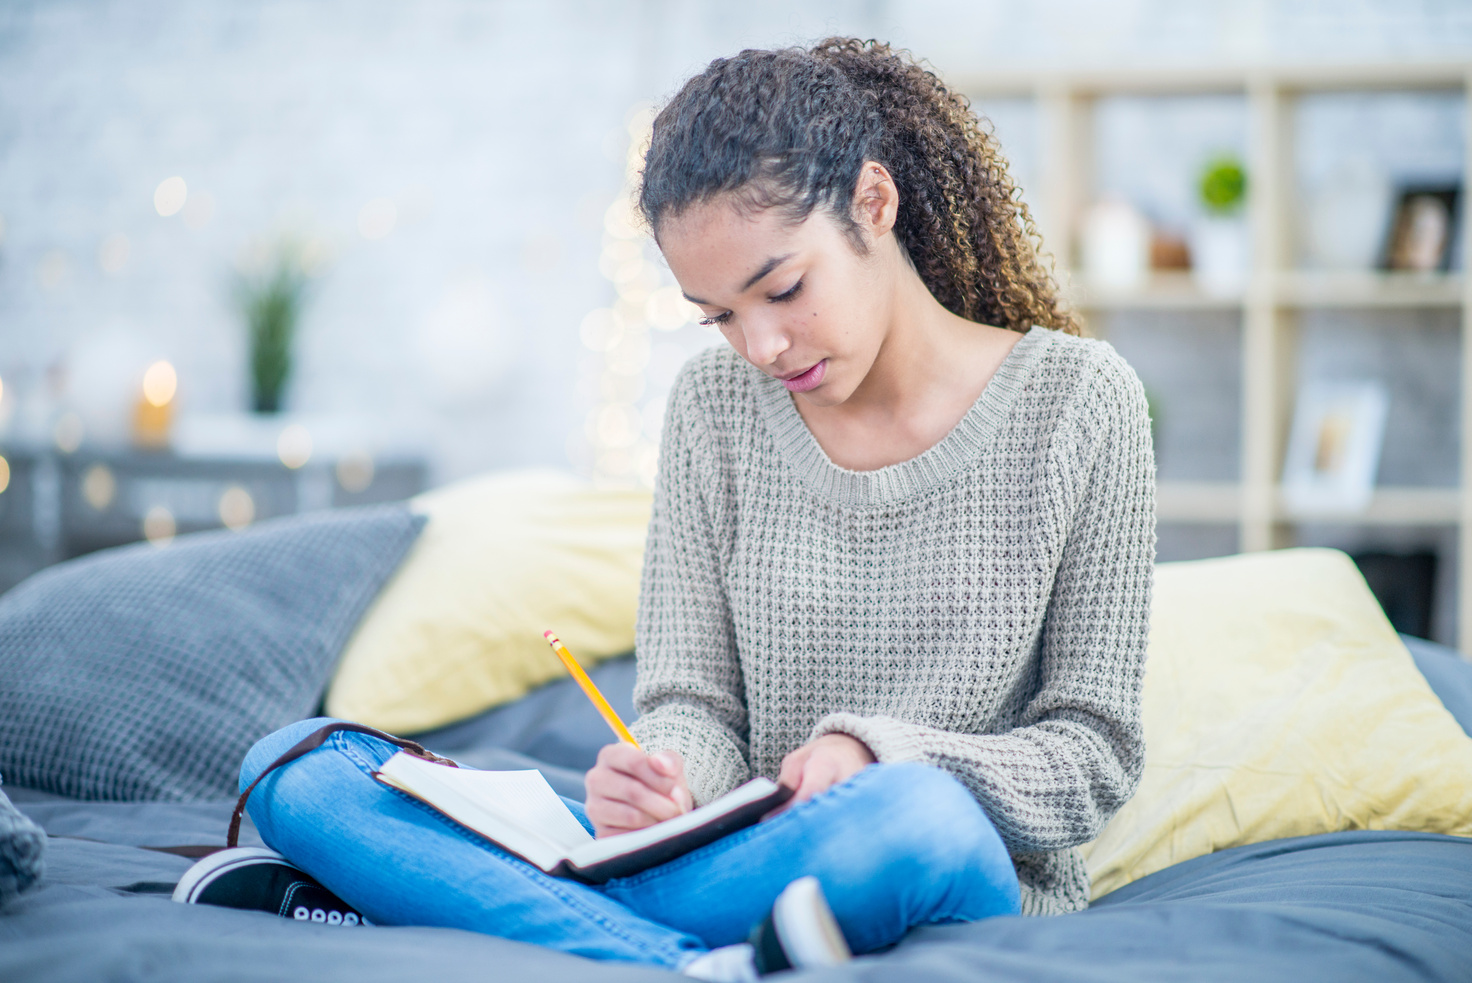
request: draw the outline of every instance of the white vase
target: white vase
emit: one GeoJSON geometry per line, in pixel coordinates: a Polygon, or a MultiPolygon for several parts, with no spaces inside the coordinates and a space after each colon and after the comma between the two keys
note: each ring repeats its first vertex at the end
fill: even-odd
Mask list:
{"type": "Polygon", "coordinates": [[[1105,199],[1093,205],[1084,216],[1081,240],[1081,252],[1085,274],[1090,285],[1109,291],[1126,291],[1137,288],[1144,282],[1148,270],[1150,235],[1149,223],[1131,204],[1118,199],[1105,199]]]}
{"type": "Polygon", "coordinates": [[[1249,245],[1247,224],[1241,218],[1206,217],[1199,220],[1193,228],[1190,246],[1194,279],[1202,291],[1212,296],[1222,297],[1239,295],[1246,289],[1249,272],[1249,245]]]}

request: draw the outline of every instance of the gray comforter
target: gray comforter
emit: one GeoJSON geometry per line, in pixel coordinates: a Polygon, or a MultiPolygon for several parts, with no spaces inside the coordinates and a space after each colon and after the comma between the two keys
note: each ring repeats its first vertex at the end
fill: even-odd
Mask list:
{"type": "MultiPolygon", "coordinates": [[[[1420,981],[1462,983],[1472,979],[1472,841],[1417,833],[1348,833],[1264,843],[1199,858],[1133,883],[1079,914],[1049,919],[1000,918],[968,925],[922,928],[891,951],[804,978],[834,980],[1066,981],[1070,983],[1147,983],[1151,981],[1420,981]]],[[[176,804],[83,802],[13,789],[15,803],[51,835],[42,885],[0,912],[0,982],[118,980],[181,981],[525,981],[674,979],[662,970],[587,960],[465,931],[418,928],[334,928],[288,921],[268,914],[174,904],[167,894],[191,861],[147,849],[151,846],[222,842],[232,802],[176,804]]],[[[426,737],[427,745],[472,764],[516,766],[536,752],[551,780],[567,793],[580,793],[579,773],[592,749],[607,738],[577,691],[554,685],[511,707],[426,737]]],[[[627,709],[632,666],[618,662],[599,671],[599,683],[627,709]]],[[[247,826],[242,843],[260,842],[247,826]]]]}

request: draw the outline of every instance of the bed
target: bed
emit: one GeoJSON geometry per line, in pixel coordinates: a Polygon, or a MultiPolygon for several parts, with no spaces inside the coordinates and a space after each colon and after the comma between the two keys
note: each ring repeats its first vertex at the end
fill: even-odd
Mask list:
{"type": "MultiPolygon", "coordinates": [[[[1472,840],[1414,832],[1346,832],[1272,841],[1213,853],[1157,872],[1101,898],[1086,912],[1049,919],[1002,918],[976,924],[920,928],[895,949],[819,975],[830,980],[1083,981],[1346,981],[1463,983],[1472,978],[1472,840]]],[[[672,978],[664,971],[594,962],[453,929],[383,928],[349,931],[289,922],[265,914],[173,904],[166,894],[191,861],[147,847],[221,843],[232,802],[88,802],[10,787],[14,802],[49,833],[46,880],[0,914],[0,978],[7,981],[198,980],[627,980],[672,978]]],[[[605,738],[602,723],[570,683],[558,681],[510,705],[423,736],[428,747],[483,768],[538,766],[564,794],[581,794],[581,773],[605,738]]],[[[1465,727],[1472,729],[1472,669],[1441,647],[1411,639],[1418,664],[1465,727]]],[[[623,713],[631,710],[632,660],[618,658],[595,669],[594,677],[623,713]]],[[[242,843],[260,842],[247,826],[242,843]]]]}
{"type": "MultiPolygon", "coordinates": [[[[467,931],[399,927],[346,929],[297,923],[263,913],[174,904],[168,896],[191,860],[156,847],[224,844],[234,770],[253,737],[332,705],[330,677],[414,589],[435,652],[447,651],[444,602],[503,555],[555,556],[544,577],[555,597],[585,613],[599,597],[620,597],[606,645],[627,644],[645,502],[624,503],[614,524],[608,499],[567,492],[580,532],[568,537],[569,513],[550,508],[558,496],[540,484],[489,503],[478,490],[459,515],[500,524],[489,540],[450,523],[450,511],[425,515],[385,508],[266,524],[251,533],[184,538],[167,552],[137,547],[55,568],[0,598],[0,773],[34,843],[45,843],[45,875],[0,908],[0,982],[120,980],[524,981],[674,979],[651,967],[594,962],[467,931]],[[533,510],[544,516],[550,545],[527,540],[533,510]],[[433,575],[411,591],[406,575],[428,567],[433,575]],[[607,546],[602,564],[589,561],[592,541],[607,546]]],[[[893,949],[810,977],[832,980],[1080,981],[1344,981],[1468,983],[1472,964],[1472,668],[1448,648],[1396,636],[1346,556],[1327,551],[1290,552],[1158,570],[1144,705],[1148,755],[1141,790],[1090,848],[1097,895],[1089,910],[1054,918],[1007,918],[917,929],[893,949]],[[1304,813],[1308,826],[1267,822],[1303,789],[1270,787],[1291,744],[1317,746],[1295,778],[1334,811],[1362,809],[1358,819],[1304,813]],[[1354,760],[1379,749],[1381,795],[1359,803],[1354,760]],[[1360,733],[1388,721],[1400,744],[1369,748],[1360,733]],[[1273,724],[1292,725],[1262,749],[1247,747],[1273,724]],[[1216,771],[1233,754],[1236,772],[1216,771]]],[[[580,799],[583,774],[609,732],[578,690],[565,678],[473,715],[449,705],[435,726],[383,725],[475,768],[538,767],[560,793],[580,799]]],[[[633,661],[605,660],[592,674],[623,716],[632,717],[633,661]]],[[[537,579],[519,562],[481,593],[518,591],[537,579]]],[[[455,701],[480,684],[454,665],[441,695],[455,701]]],[[[560,625],[574,618],[519,597],[509,604],[560,625]]],[[[380,653],[402,651],[413,633],[383,629],[380,653]]],[[[359,697],[384,694],[374,670],[356,677],[359,697]]],[[[0,898],[6,898],[5,815],[0,808],[0,898]]],[[[410,707],[417,713],[434,703],[427,689],[410,707]]],[[[261,842],[247,822],[241,843],[261,842]]],[[[452,604],[481,615],[486,604],[452,604]]]]}

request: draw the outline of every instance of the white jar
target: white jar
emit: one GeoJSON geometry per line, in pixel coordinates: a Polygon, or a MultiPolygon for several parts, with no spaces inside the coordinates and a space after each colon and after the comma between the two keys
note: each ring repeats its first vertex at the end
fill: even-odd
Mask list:
{"type": "Polygon", "coordinates": [[[1110,291],[1128,291],[1142,286],[1148,272],[1150,237],[1149,223],[1140,212],[1127,202],[1111,198],[1095,203],[1084,216],[1081,240],[1081,251],[1085,275],[1092,286],[1110,291]]]}

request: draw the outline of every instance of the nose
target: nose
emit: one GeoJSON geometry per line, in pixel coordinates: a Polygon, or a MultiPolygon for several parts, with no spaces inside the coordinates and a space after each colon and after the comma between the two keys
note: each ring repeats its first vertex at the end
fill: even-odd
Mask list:
{"type": "Polygon", "coordinates": [[[747,359],[757,366],[770,366],[792,345],[778,318],[762,318],[753,320],[749,319],[743,326],[747,359]]]}

